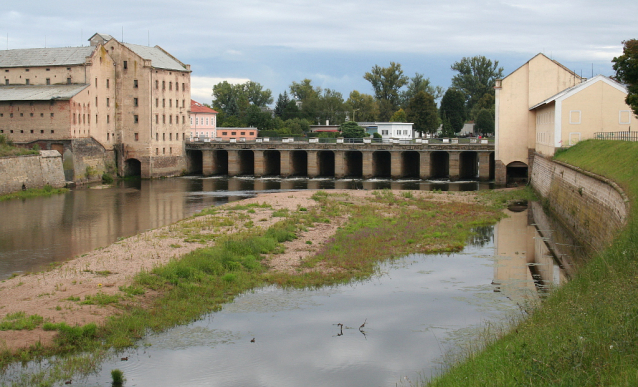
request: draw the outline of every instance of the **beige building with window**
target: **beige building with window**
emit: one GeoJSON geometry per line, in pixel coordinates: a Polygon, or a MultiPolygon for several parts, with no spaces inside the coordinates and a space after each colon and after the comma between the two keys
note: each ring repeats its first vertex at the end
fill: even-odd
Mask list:
{"type": "Polygon", "coordinates": [[[42,149],[58,149],[63,155],[67,180],[81,180],[88,172],[88,166],[98,175],[111,165],[116,165],[120,175],[140,175],[144,177],[170,176],[179,174],[186,169],[184,142],[189,131],[190,91],[190,66],[182,63],[158,46],[150,47],[120,42],[108,35],[94,34],[89,40],[91,45],[83,47],[21,49],[0,51],[0,73],[3,77],[0,87],[0,134],[4,134],[16,143],[27,145],[39,144],[42,149]]]}
{"type": "Polygon", "coordinates": [[[497,184],[504,184],[512,180],[527,179],[535,152],[552,157],[557,148],[573,145],[578,141],[593,138],[596,132],[609,132],[628,131],[634,117],[624,100],[627,92],[623,86],[608,78],[600,75],[588,80],[582,78],[564,66],[542,54],[538,54],[512,73],[495,83],[495,179],[497,184]]]}

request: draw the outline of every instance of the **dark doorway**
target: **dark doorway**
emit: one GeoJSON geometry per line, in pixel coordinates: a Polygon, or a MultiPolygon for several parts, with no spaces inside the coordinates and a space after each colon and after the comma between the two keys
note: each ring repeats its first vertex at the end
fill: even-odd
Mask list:
{"type": "Polygon", "coordinates": [[[391,177],[391,153],[388,151],[376,151],[378,152],[373,152],[372,159],[373,164],[372,173],[374,177],[388,178],[391,177]]]}
{"type": "Polygon", "coordinates": [[[335,177],[335,156],[333,151],[319,151],[318,154],[319,172],[319,176],[326,177],[335,177]]]}
{"type": "Polygon", "coordinates": [[[419,178],[420,174],[420,154],[415,151],[407,151],[402,153],[402,164],[403,162],[402,171],[402,177],[413,178],[419,178]]]}
{"type": "Polygon", "coordinates": [[[448,152],[442,151],[436,151],[431,153],[430,168],[430,175],[432,179],[444,179],[449,177],[449,156],[448,152]]]}

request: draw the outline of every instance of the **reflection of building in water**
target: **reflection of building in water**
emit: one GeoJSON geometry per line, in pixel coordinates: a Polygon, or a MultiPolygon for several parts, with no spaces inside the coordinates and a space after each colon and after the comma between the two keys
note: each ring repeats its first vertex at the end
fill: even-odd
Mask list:
{"type": "Polygon", "coordinates": [[[532,218],[545,217],[539,208],[541,214],[532,217],[531,210],[514,211],[506,210],[505,212],[508,217],[500,221],[495,227],[494,235],[495,241],[496,259],[494,277],[494,284],[499,286],[499,290],[515,301],[537,298],[539,290],[544,290],[551,286],[559,285],[565,281],[565,274],[555,261],[544,237],[539,232],[532,218]]]}

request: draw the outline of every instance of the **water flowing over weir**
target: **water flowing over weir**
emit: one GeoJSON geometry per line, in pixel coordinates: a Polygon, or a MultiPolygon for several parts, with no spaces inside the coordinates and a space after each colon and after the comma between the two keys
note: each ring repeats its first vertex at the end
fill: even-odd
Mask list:
{"type": "Polygon", "coordinates": [[[0,223],[0,280],[8,278],[14,273],[33,272],[43,270],[50,264],[64,261],[112,243],[121,238],[128,237],[147,230],[164,226],[188,217],[204,208],[246,198],[260,192],[271,192],[283,190],[322,189],[396,189],[429,190],[437,189],[445,191],[460,190],[466,191],[492,188],[494,184],[471,181],[451,183],[444,181],[402,180],[377,179],[363,180],[325,178],[321,179],[296,178],[282,179],[276,176],[263,178],[243,177],[230,178],[222,177],[208,178],[190,177],[154,180],[142,180],[120,181],[112,187],[98,187],[74,190],[66,194],[22,200],[12,200],[0,202],[0,213],[6,221],[0,223]]]}
{"type": "MultiPolygon", "coordinates": [[[[580,249],[562,236],[534,203],[531,210],[520,207],[506,210],[507,217],[494,226],[478,228],[463,251],[458,253],[430,255],[414,254],[380,265],[380,274],[368,280],[315,290],[284,290],[269,286],[244,294],[218,312],[206,315],[199,321],[145,337],[136,348],[114,356],[103,363],[95,375],[74,377],[74,382],[83,385],[102,385],[110,383],[110,370],[117,368],[123,371],[129,385],[174,385],[329,386],[340,385],[357,386],[406,384],[438,372],[442,356],[475,334],[486,320],[498,320],[511,313],[523,313],[527,302],[539,299],[550,287],[559,285],[568,278],[574,267],[571,256],[580,249]]],[[[5,375],[7,381],[25,371],[16,366],[5,375]]]]}

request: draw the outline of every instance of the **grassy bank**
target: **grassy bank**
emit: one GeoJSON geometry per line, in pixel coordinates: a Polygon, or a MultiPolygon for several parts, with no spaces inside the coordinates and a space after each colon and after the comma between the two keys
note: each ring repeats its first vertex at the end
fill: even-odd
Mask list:
{"type": "Polygon", "coordinates": [[[21,191],[14,192],[4,195],[0,195],[0,201],[3,201],[15,199],[26,199],[35,197],[48,196],[65,193],[69,190],[65,188],[54,188],[47,184],[44,188],[38,189],[34,188],[21,191]]]}
{"type": "MultiPolygon", "coordinates": [[[[116,306],[121,313],[112,317],[102,326],[71,327],[65,324],[52,324],[27,314],[12,317],[14,322],[7,321],[8,328],[28,325],[58,331],[55,346],[49,348],[35,347],[14,353],[6,352],[0,356],[0,367],[6,367],[11,362],[58,355],[45,371],[26,375],[15,385],[47,385],[72,376],[74,372],[87,372],[98,364],[109,348],[122,349],[132,345],[150,330],[157,331],[198,319],[205,313],[216,310],[239,294],[269,284],[287,287],[310,288],[368,278],[375,274],[379,261],[415,252],[427,253],[457,251],[462,249],[473,227],[494,223],[503,215],[498,210],[509,199],[530,193],[525,191],[480,195],[470,203],[430,201],[407,192],[397,194],[390,191],[377,191],[368,199],[354,198],[347,194],[332,194],[320,191],[312,197],[318,205],[308,209],[301,207],[294,211],[273,211],[270,216],[278,220],[265,230],[254,226],[246,215],[269,206],[262,205],[241,205],[224,209],[212,208],[203,212],[197,219],[197,230],[192,227],[193,223],[182,222],[170,228],[182,230],[184,240],[203,242],[214,237],[215,246],[201,248],[167,264],[138,274],[131,286],[120,289],[120,293],[114,296],[98,295],[73,302],[90,302],[97,307],[104,305],[116,306]],[[305,231],[321,223],[330,223],[345,217],[349,219],[320,250],[293,273],[268,270],[269,257],[284,252],[285,242],[302,236],[305,231]],[[228,235],[206,234],[200,230],[226,226],[231,222],[238,226],[238,232],[228,235]]],[[[430,193],[431,198],[445,198],[445,193],[430,193]]]]}
{"type": "Polygon", "coordinates": [[[557,159],[609,178],[621,185],[631,199],[632,207],[629,224],[608,249],[593,256],[572,281],[552,293],[538,310],[509,333],[479,353],[468,353],[465,361],[452,367],[443,375],[429,382],[428,386],[630,386],[638,385],[638,251],[638,184],[637,143],[606,141],[585,141],[557,155],[557,159]]]}
{"type": "Polygon", "coordinates": [[[0,157],[20,156],[24,155],[39,154],[39,150],[35,149],[30,149],[20,148],[13,145],[12,141],[8,139],[5,135],[0,134],[0,157]]]}

